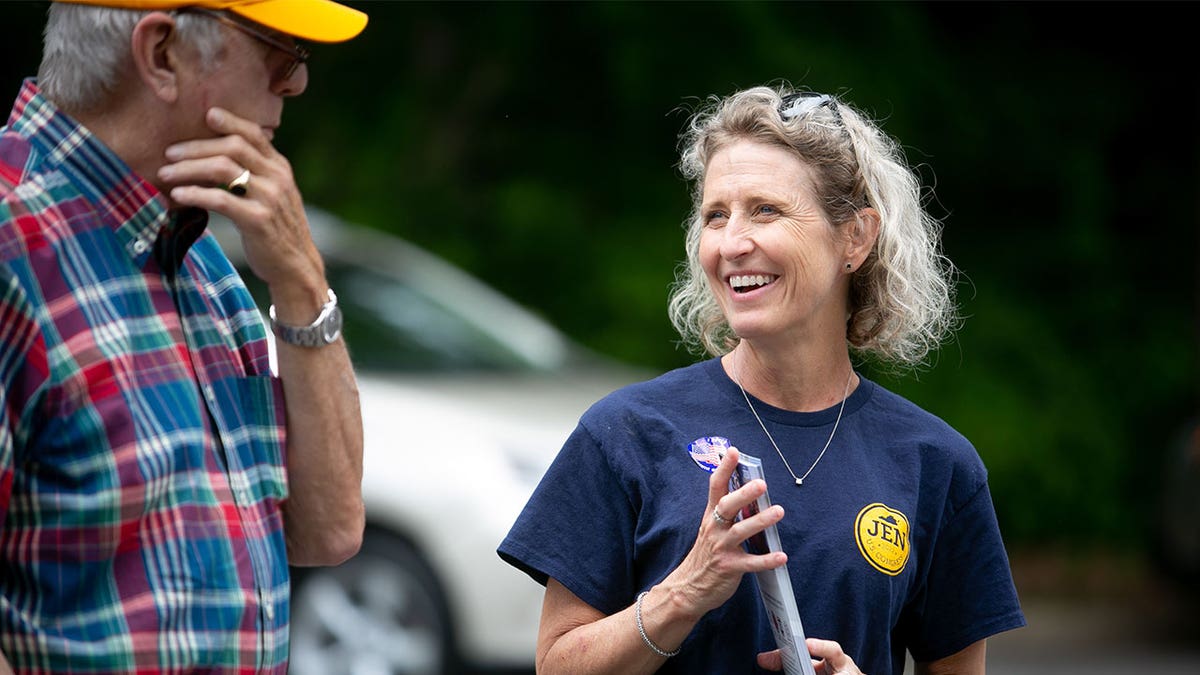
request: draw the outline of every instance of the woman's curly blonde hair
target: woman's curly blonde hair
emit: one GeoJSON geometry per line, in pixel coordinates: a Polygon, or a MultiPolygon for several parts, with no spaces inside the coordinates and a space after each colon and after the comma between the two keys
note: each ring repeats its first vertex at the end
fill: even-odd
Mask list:
{"type": "Polygon", "coordinates": [[[703,221],[700,210],[705,172],[710,157],[735,140],[752,140],[792,150],[813,170],[815,190],[831,223],[853,221],[860,209],[870,206],[879,213],[879,233],[873,249],[851,280],[847,342],[854,352],[898,365],[917,366],[957,328],[959,322],[954,296],[955,266],[940,253],[940,224],[923,209],[919,179],[906,162],[901,147],[865,116],[837,98],[808,98],[800,113],[785,120],[780,111],[785,96],[796,92],[784,84],[778,88],[756,87],[723,98],[714,97],[692,117],[682,137],[680,170],[692,185],[693,208],[686,226],[686,262],[681,265],[670,296],[669,317],[690,350],[717,356],[730,352],[738,342],[709,287],[698,257],[703,221]]]}

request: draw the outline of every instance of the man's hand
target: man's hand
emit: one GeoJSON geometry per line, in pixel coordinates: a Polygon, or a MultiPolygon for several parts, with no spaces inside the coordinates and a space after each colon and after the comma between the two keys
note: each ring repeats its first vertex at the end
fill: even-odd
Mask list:
{"type": "Polygon", "coordinates": [[[253,273],[268,285],[280,322],[301,326],[311,322],[327,298],[323,263],[311,237],[301,194],[297,187],[289,161],[274,148],[265,131],[254,123],[218,107],[207,111],[206,122],[218,136],[175,143],[165,150],[168,163],[159,169],[159,178],[170,187],[169,196],[177,204],[215,211],[228,217],[239,230],[248,263],[253,273]],[[234,195],[223,187],[247,169],[250,175],[244,196],[234,195]]]}

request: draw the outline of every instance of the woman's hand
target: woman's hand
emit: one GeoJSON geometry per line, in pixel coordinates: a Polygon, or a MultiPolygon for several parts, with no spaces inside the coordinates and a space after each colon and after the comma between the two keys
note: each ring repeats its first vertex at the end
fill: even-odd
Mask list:
{"type": "Polygon", "coordinates": [[[745,573],[776,568],[787,563],[784,553],[753,555],[743,550],[742,543],[752,535],[758,534],[783,517],[783,509],[778,506],[736,523],[735,515],[767,491],[763,480],[752,481],[731,494],[727,487],[738,460],[738,452],[731,447],[710,478],[708,498],[695,543],[685,559],[662,582],[650,588],[640,605],[640,621],[634,605],[608,617],[583,601],[555,579],[548,579],[537,648],[538,673],[653,673],[665,662],[661,650],[672,651],[679,647],[705,613],[725,603],[736,590],[745,573]],[[652,642],[657,648],[650,648],[645,642],[652,642]]]}
{"type": "Polygon", "coordinates": [[[752,481],[731,494],[728,490],[729,480],[737,464],[739,451],[731,447],[710,477],[708,501],[694,545],[683,561],[660,585],[676,594],[697,620],[707,612],[724,604],[736,590],[744,574],[777,568],[787,563],[786,554],[779,552],[757,555],[746,552],[742,545],[745,540],[781,520],[784,514],[783,507],[776,505],[745,520],[735,521],[736,515],[767,491],[763,480],[752,481]]]}
{"type": "MultiPolygon", "coordinates": [[[[813,638],[806,638],[806,645],[810,654],[813,658],[813,667],[817,675],[863,675],[851,657],[845,654],[838,642],[813,638]]],[[[783,671],[782,655],[779,650],[758,654],[757,662],[760,667],[772,671],[783,671]]]]}

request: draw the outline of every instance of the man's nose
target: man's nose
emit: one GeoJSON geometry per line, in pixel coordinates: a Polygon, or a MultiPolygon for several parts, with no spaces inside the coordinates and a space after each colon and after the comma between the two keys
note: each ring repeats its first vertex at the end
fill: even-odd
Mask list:
{"type": "Polygon", "coordinates": [[[290,75],[276,80],[273,84],[273,88],[276,94],[283,97],[297,96],[304,92],[307,87],[309,75],[308,66],[306,63],[300,63],[290,75]]]}

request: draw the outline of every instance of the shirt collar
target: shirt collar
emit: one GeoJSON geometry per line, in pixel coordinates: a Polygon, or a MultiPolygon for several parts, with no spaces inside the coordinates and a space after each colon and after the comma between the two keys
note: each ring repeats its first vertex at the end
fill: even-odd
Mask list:
{"type": "Polygon", "coordinates": [[[47,167],[58,170],[95,206],[99,218],[112,229],[129,255],[141,264],[149,258],[160,231],[171,219],[166,199],[155,187],[138,175],[119,157],[86,128],[41,94],[33,77],[24,81],[8,122],[8,127],[26,139],[43,157],[47,167]]]}

